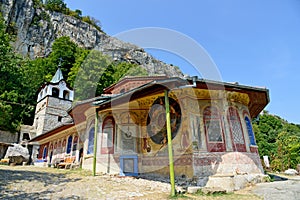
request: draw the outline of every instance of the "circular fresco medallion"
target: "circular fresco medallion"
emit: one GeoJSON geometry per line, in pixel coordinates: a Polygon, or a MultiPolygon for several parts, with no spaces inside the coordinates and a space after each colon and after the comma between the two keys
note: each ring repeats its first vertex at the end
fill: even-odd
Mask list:
{"type": "MultiPolygon", "coordinates": [[[[160,97],[155,100],[150,109],[148,114],[147,121],[147,132],[153,142],[157,144],[163,144],[167,142],[166,120],[166,114],[164,97],[160,97]]],[[[171,124],[171,126],[172,139],[175,137],[178,131],[181,121],[181,112],[180,105],[173,98],[169,98],[171,124]]]]}

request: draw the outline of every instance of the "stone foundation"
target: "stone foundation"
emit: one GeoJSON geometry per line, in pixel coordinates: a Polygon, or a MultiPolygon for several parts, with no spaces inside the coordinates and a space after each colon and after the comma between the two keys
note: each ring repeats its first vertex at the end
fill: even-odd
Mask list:
{"type": "Polygon", "coordinates": [[[242,189],[248,186],[267,181],[267,175],[261,174],[254,174],[234,175],[219,175],[215,174],[217,175],[210,176],[207,181],[205,187],[212,188],[218,187],[224,190],[226,190],[226,192],[231,192],[233,191],[242,189]]]}

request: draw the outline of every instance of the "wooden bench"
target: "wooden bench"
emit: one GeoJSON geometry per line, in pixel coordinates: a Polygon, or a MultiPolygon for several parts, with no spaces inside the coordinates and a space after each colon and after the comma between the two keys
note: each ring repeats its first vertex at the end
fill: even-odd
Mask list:
{"type": "Polygon", "coordinates": [[[65,158],[63,162],[62,162],[57,165],[57,168],[65,168],[66,169],[71,167],[72,163],[74,163],[75,159],[75,157],[68,157],[66,158],[65,158]]]}

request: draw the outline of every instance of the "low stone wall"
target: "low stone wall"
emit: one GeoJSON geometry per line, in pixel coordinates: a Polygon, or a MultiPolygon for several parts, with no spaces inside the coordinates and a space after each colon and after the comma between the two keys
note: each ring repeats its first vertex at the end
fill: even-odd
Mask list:
{"type": "Polygon", "coordinates": [[[7,143],[18,143],[18,133],[12,133],[8,131],[4,131],[0,130],[0,142],[7,143]]]}
{"type": "Polygon", "coordinates": [[[263,170],[260,159],[258,154],[254,153],[244,152],[220,152],[216,153],[198,153],[193,155],[194,175],[200,177],[206,177],[217,174],[220,175],[224,175],[247,174],[263,174],[263,170]]]}
{"type": "Polygon", "coordinates": [[[208,188],[219,188],[226,191],[226,192],[230,192],[242,189],[248,186],[250,186],[259,183],[268,181],[268,175],[260,174],[244,174],[242,175],[237,175],[227,176],[219,175],[215,175],[208,177],[205,187],[208,188]]]}

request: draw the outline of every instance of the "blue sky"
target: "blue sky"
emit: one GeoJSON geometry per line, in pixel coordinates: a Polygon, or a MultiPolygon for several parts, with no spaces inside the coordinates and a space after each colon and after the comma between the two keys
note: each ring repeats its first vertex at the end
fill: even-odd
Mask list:
{"type": "MultiPolygon", "coordinates": [[[[299,112],[300,108],[299,104],[300,94],[299,86],[300,76],[300,0],[267,0],[263,1],[255,0],[204,0],[189,0],[185,1],[167,0],[129,0],[125,1],[91,0],[64,0],[72,10],[78,9],[82,10],[83,14],[91,16],[101,21],[102,28],[108,35],[114,35],[131,29],[147,27],[160,27],[174,30],[184,34],[195,40],[207,51],[219,70],[223,81],[228,82],[238,82],[245,85],[256,86],[266,86],[270,91],[270,102],[266,109],[272,114],[278,115],[290,122],[300,124],[299,112]]],[[[163,51],[149,50],[151,54],[163,61],[179,66],[184,73],[192,75],[197,75],[194,67],[180,57],[163,51]]]]}

